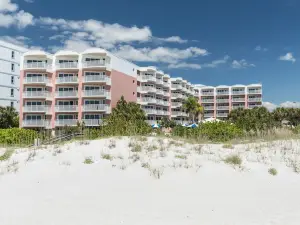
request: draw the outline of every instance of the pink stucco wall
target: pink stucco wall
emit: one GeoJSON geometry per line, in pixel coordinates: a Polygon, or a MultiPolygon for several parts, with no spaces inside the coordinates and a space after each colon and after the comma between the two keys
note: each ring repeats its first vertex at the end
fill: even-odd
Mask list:
{"type": "Polygon", "coordinates": [[[112,69],[111,74],[111,107],[115,107],[117,103],[117,101],[122,97],[120,96],[124,96],[125,100],[129,102],[136,102],[137,100],[137,80],[136,78],[117,71],[112,69]]]}
{"type": "Polygon", "coordinates": [[[23,107],[24,103],[23,96],[22,97],[24,88],[23,85],[24,77],[25,75],[25,71],[23,70],[21,71],[20,72],[20,87],[19,91],[20,97],[20,101],[19,108],[20,106],[19,113],[19,125],[20,129],[22,127],[23,115],[23,107]]]}

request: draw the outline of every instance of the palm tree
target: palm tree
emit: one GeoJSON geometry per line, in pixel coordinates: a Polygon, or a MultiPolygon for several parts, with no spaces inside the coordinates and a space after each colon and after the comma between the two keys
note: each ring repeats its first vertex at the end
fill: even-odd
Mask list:
{"type": "Polygon", "coordinates": [[[190,118],[192,118],[192,122],[196,121],[195,120],[195,117],[203,114],[203,108],[198,102],[197,98],[190,96],[184,101],[183,105],[183,109],[188,113],[190,118]]]}
{"type": "Polygon", "coordinates": [[[0,128],[5,128],[18,127],[19,125],[18,113],[15,109],[15,108],[9,106],[7,107],[0,107],[0,128]]]}

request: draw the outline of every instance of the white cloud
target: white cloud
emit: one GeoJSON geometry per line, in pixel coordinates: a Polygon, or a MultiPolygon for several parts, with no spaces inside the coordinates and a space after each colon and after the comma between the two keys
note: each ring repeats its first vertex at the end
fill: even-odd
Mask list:
{"type": "Polygon", "coordinates": [[[280,107],[291,108],[300,108],[300,102],[295,102],[287,101],[285,102],[280,104],[280,107]]]}
{"type": "Polygon", "coordinates": [[[13,25],[16,26],[21,29],[34,24],[34,20],[33,16],[29,13],[25,12],[22,10],[16,13],[8,14],[6,14],[0,13],[0,27],[5,27],[7,28],[13,25]]]}
{"type": "Polygon", "coordinates": [[[170,36],[172,37],[164,38],[155,38],[153,39],[161,42],[181,43],[187,43],[188,41],[183,39],[178,36],[170,36]]]}
{"type": "Polygon", "coordinates": [[[279,60],[286,61],[290,61],[294,63],[296,60],[291,52],[287,53],[286,55],[282,56],[279,57],[279,60]]]}
{"type": "Polygon", "coordinates": [[[18,5],[14,3],[11,2],[11,0],[0,0],[0,12],[14,12],[18,9],[18,5]]]}
{"type": "Polygon", "coordinates": [[[255,67],[255,65],[254,64],[250,64],[244,59],[240,60],[233,60],[233,63],[232,61],[231,67],[235,69],[239,69],[251,67],[255,67]]]}
{"type": "Polygon", "coordinates": [[[184,63],[179,63],[175,64],[172,64],[168,65],[168,68],[172,68],[174,69],[178,68],[193,69],[200,69],[202,68],[200,64],[184,63]]]}
{"type": "Polygon", "coordinates": [[[125,46],[121,46],[118,48],[113,50],[113,52],[119,56],[129,60],[135,61],[150,62],[162,62],[167,63],[174,64],[182,60],[199,56],[203,56],[208,54],[208,53],[205,49],[201,49],[196,47],[191,47],[186,49],[182,49],[162,47],[154,48],[155,49],[147,48],[139,48],[137,49],[133,47],[128,45],[123,45],[125,46]]]}
{"type": "Polygon", "coordinates": [[[215,60],[210,63],[207,63],[203,65],[203,67],[214,68],[220,65],[220,64],[224,64],[227,63],[230,58],[227,54],[223,59],[215,60]]]}
{"type": "Polygon", "coordinates": [[[266,48],[264,48],[259,45],[257,46],[256,46],[254,50],[257,51],[264,51],[264,52],[269,50],[266,48]]]}
{"type": "Polygon", "coordinates": [[[29,38],[24,36],[0,36],[0,40],[2,40],[13,44],[18,45],[24,48],[31,49],[38,49],[42,50],[43,48],[39,46],[35,46],[31,44],[32,42],[33,41],[29,38]]]}
{"type": "Polygon", "coordinates": [[[269,110],[267,111],[271,111],[270,112],[276,109],[278,106],[270,102],[264,102],[261,104],[269,110]]]}

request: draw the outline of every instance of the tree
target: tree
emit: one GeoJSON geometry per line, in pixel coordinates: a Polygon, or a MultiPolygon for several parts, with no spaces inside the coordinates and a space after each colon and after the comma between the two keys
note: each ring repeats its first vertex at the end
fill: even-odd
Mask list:
{"type": "Polygon", "coordinates": [[[190,96],[184,101],[183,105],[183,109],[188,113],[190,118],[192,118],[193,123],[194,122],[197,115],[202,115],[203,113],[203,108],[198,102],[197,98],[190,96]]]}
{"type": "Polygon", "coordinates": [[[9,106],[7,107],[0,107],[0,128],[4,129],[6,128],[19,127],[19,118],[18,113],[15,109],[15,108],[9,106]]]}

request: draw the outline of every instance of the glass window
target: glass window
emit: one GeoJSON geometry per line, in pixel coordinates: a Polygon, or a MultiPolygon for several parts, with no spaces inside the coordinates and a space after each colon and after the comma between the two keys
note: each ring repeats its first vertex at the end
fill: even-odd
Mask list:
{"type": "Polygon", "coordinates": [[[11,84],[14,84],[14,76],[12,76],[11,79],[11,84]]]}
{"type": "Polygon", "coordinates": [[[11,71],[14,72],[15,70],[15,65],[13,64],[11,64],[11,71]]]}
{"type": "Polygon", "coordinates": [[[10,93],[12,98],[13,96],[14,98],[14,89],[11,89],[10,93]]]}
{"type": "Polygon", "coordinates": [[[16,52],[12,51],[11,58],[14,59],[15,57],[15,53],[16,52]]]}
{"type": "Polygon", "coordinates": [[[11,104],[11,107],[14,107],[14,102],[11,102],[10,106],[11,104]]]}

